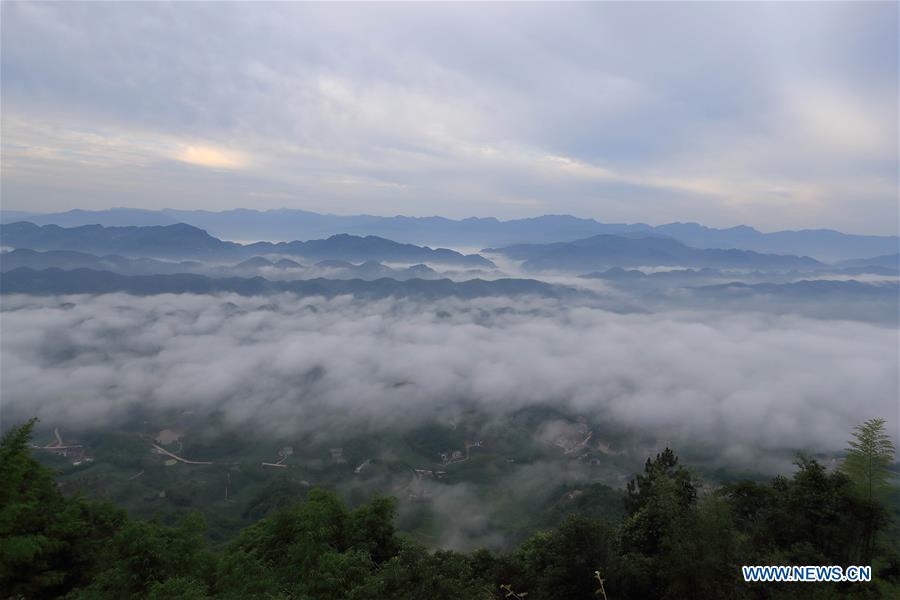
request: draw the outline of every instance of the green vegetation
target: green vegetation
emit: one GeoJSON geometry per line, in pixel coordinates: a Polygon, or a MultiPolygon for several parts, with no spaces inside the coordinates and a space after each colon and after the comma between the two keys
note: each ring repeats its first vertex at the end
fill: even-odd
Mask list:
{"type": "Polygon", "coordinates": [[[894,457],[895,449],[884,427],[885,419],[871,419],[856,427],[842,467],[867,500],[872,501],[876,496],[885,494],[888,490],[889,473],[888,469],[894,457]]]}
{"type": "MultiPolygon", "coordinates": [[[[7,432],[0,448],[0,594],[9,598],[119,598],[178,599],[237,598],[304,599],[484,599],[508,597],[538,599],[823,598],[843,597],[892,598],[900,597],[900,549],[889,528],[891,517],[881,496],[866,490],[888,488],[886,470],[856,469],[857,459],[872,451],[868,439],[881,440],[882,422],[868,422],[858,429],[845,468],[831,473],[813,459],[799,457],[792,477],[780,476],[769,482],[740,481],[713,488],[686,469],[669,448],[646,462],[644,470],[628,484],[621,512],[593,505],[620,499],[599,488],[586,490],[561,524],[531,536],[511,552],[497,554],[483,549],[468,553],[430,550],[395,531],[395,499],[377,496],[351,511],[331,492],[312,488],[302,502],[282,502],[230,541],[211,545],[201,516],[188,513],[176,526],[127,518],[123,511],[107,503],[61,495],[49,470],[33,459],[29,445],[33,421],[7,432]],[[828,565],[872,564],[874,581],[867,584],[744,584],[740,570],[741,564],[828,565]]],[[[893,449],[879,441],[873,455],[890,464],[893,449]]],[[[294,495],[286,489],[282,501],[294,495]]]]}

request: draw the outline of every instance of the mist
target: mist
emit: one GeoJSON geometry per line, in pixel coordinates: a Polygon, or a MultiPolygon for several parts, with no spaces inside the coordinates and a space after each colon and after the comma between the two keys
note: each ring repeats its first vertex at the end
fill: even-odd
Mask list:
{"type": "Polygon", "coordinates": [[[896,327],[848,320],[823,320],[791,314],[697,310],[621,313],[544,298],[419,301],[397,298],[364,303],[348,296],[330,299],[289,296],[183,295],[132,296],[110,295],[53,297],[7,296],[2,299],[2,427],[37,415],[46,426],[86,429],[121,426],[138,411],[163,414],[179,411],[220,414],[228,426],[281,435],[315,435],[408,428],[467,410],[481,411],[487,419],[502,418],[524,408],[548,405],[587,416],[612,430],[654,436],[660,443],[699,448],[720,463],[773,469],[759,460],[804,449],[820,452],[840,452],[853,426],[869,417],[886,417],[895,437],[898,418],[898,348],[896,327]]]}

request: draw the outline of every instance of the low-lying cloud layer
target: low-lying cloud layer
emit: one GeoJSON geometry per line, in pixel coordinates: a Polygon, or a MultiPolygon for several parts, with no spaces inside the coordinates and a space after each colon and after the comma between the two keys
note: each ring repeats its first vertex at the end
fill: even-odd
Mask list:
{"type": "Polygon", "coordinates": [[[742,463],[767,452],[805,448],[817,451],[840,451],[852,426],[869,417],[884,416],[895,431],[898,417],[898,352],[896,328],[865,323],[752,313],[736,314],[694,311],[622,314],[550,300],[446,300],[426,304],[394,299],[363,303],[344,296],[330,300],[283,295],[264,297],[169,295],[141,297],[114,294],[91,297],[4,297],[2,307],[2,427],[36,414],[48,425],[87,427],[122,424],[139,408],[150,411],[181,410],[222,411],[228,423],[286,435],[414,425],[469,406],[498,417],[522,407],[553,403],[625,430],[657,436],[661,441],[706,448],[726,461],[742,463]]]}

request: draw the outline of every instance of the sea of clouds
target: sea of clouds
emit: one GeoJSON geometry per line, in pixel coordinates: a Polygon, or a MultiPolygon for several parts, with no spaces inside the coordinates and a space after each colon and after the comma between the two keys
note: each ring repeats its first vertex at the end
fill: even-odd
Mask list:
{"type": "Polygon", "coordinates": [[[550,404],[586,415],[610,425],[677,444],[706,447],[723,462],[744,463],[773,453],[803,449],[819,452],[841,451],[852,427],[868,417],[885,417],[896,437],[898,417],[898,331],[893,325],[759,312],[716,311],[711,309],[624,313],[540,298],[420,301],[399,299],[364,302],[348,297],[328,299],[289,296],[163,295],[144,297],[109,295],[58,297],[7,296],[2,299],[0,387],[3,427],[36,415],[48,426],[88,428],[122,425],[135,411],[218,411],[228,424],[283,435],[413,426],[452,415],[463,406],[499,418],[523,407],[550,404]]]}

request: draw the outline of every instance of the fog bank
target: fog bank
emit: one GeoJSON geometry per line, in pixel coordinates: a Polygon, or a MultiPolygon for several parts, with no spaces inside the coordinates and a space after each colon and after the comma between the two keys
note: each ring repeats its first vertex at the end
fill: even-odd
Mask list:
{"type": "Polygon", "coordinates": [[[876,415],[887,418],[895,432],[898,414],[898,350],[896,329],[866,323],[816,320],[795,316],[689,311],[623,315],[549,300],[447,300],[424,304],[393,299],[364,303],[347,297],[300,299],[288,295],[260,298],[191,295],[139,297],[113,294],[93,297],[4,297],[2,316],[2,426],[37,414],[45,423],[77,427],[114,426],[127,420],[133,409],[223,411],[227,423],[281,434],[414,425],[468,406],[499,416],[530,405],[552,404],[593,416],[616,427],[657,435],[668,441],[715,448],[725,460],[742,461],[757,453],[794,448],[840,451],[853,425],[876,415]]]}

